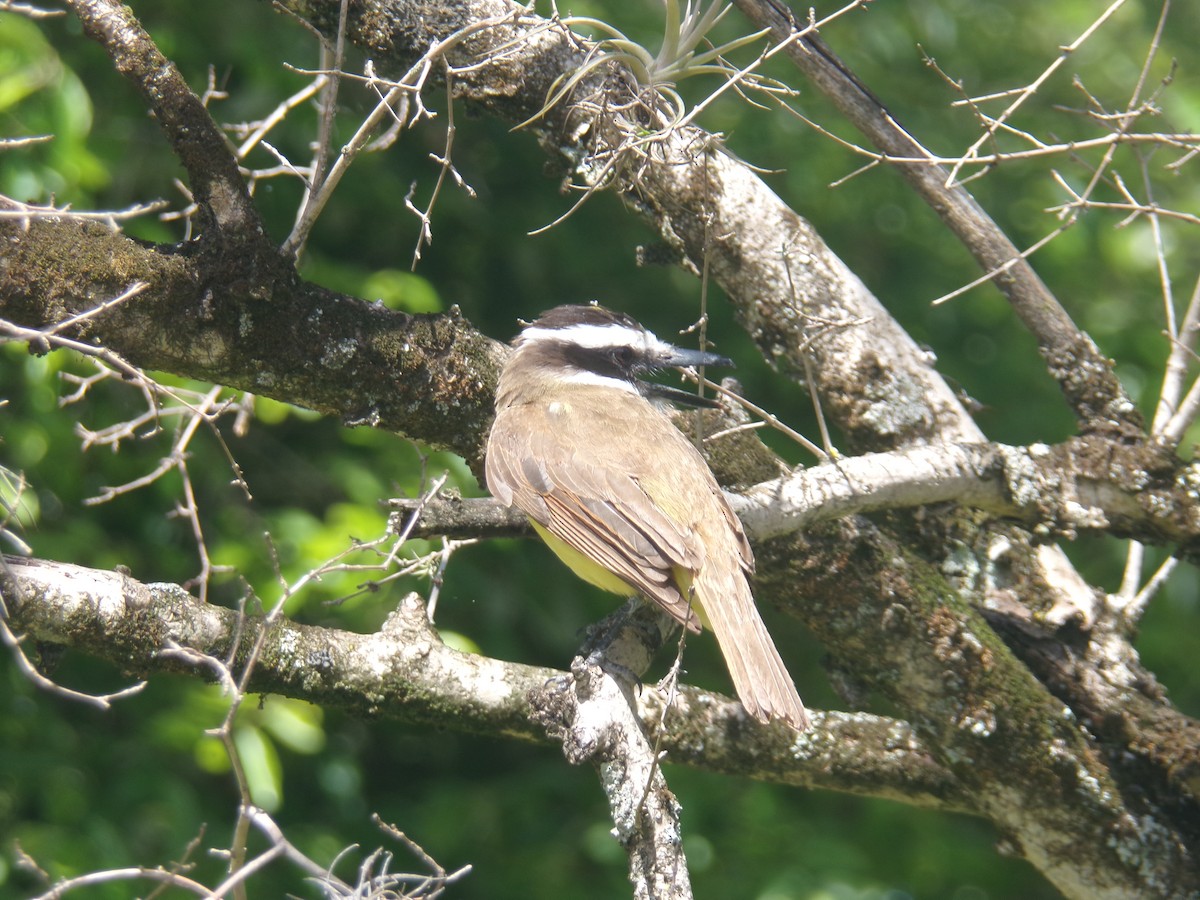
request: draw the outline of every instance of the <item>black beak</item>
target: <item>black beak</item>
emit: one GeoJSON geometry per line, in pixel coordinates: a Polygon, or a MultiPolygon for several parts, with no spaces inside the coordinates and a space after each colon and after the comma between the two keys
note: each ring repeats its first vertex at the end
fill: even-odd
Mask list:
{"type": "Polygon", "coordinates": [[[734,362],[727,357],[711,352],[672,347],[670,353],[660,361],[662,366],[677,368],[709,366],[715,366],[729,368],[735,367],[734,362]]]}
{"type": "MultiPolygon", "coordinates": [[[[678,368],[707,366],[734,367],[733,361],[727,357],[711,352],[672,347],[668,352],[656,360],[656,368],[678,368]]],[[[638,380],[638,384],[644,395],[682,405],[700,408],[719,408],[719,403],[711,398],[699,396],[688,391],[655,383],[638,380]]]]}
{"type": "Polygon", "coordinates": [[[715,399],[708,397],[702,397],[688,391],[651,382],[638,381],[637,384],[644,396],[661,399],[677,404],[698,408],[715,409],[720,407],[720,403],[715,399]]]}

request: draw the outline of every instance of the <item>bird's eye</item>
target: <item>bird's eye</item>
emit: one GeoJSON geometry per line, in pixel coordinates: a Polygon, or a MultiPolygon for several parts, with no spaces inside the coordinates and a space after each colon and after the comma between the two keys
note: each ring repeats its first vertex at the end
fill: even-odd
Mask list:
{"type": "Polygon", "coordinates": [[[616,347],[611,352],[610,357],[615,364],[623,369],[627,369],[632,367],[636,360],[636,355],[633,349],[629,347],[616,347]]]}

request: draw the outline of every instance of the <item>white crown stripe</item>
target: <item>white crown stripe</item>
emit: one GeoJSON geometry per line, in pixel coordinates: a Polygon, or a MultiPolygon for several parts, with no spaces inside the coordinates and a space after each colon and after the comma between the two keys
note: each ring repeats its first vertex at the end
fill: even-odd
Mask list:
{"type": "Polygon", "coordinates": [[[670,347],[648,331],[632,329],[620,324],[599,325],[589,324],[579,324],[560,328],[527,327],[520,335],[521,343],[542,341],[569,344],[591,349],[627,346],[642,352],[665,351],[670,347]]]}
{"type": "Polygon", "coordinates": [[[615,324],[609,325],[579,324],[560,328],[549,329],[540,327],[529,327],[522,332],[521,337],[527,341],[545,341],[576,345],[587,348],[599,348],[619,346],[642,347],[645,339],[643,334],[627,327],[615,324]]]}

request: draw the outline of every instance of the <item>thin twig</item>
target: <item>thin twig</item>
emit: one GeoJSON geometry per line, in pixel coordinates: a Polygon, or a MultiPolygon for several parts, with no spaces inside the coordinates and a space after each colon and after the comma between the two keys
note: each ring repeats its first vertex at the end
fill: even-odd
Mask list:
{"type": "Polygon", "coordinates": [[[953,186],[965,161],[974,159],[980,147],[994,136],[999,125],[1012,117],[1066,61],[1087,40],[1124,4],[1126,0],[1116,0],[1096,19],[1091,23],[1077,39],[1068,45],[1061,47],[1059,56],[1036,78],[1030,83],[1017,91],[1016,98],[995,121],[967,150],[951,168],[946,180],[946,187],[953,186]]]}
{"type": "Polygon", "coordinates": [[[1163,383],[1151,433],[1157,438],[1172,446],[1177,444],[1190,423],[1188,419],[1173,421],[1179,410],[1180,396],[1187,371],[1196,356],[1195,347],[1200,326],[1200,277],[1198,277],[1177,334],[1171,336],[1171,350],[1165,367],[1163,383]]]}

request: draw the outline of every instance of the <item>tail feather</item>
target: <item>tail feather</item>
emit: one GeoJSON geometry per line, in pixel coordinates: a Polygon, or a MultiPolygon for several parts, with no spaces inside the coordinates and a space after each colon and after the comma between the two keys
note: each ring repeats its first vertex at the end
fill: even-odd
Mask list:
{"type": "Polygon", "coordinates": [[[805,731],[810,725],[809,717],[795,686],[757,610],[748,584],[739,570],[732,578],[714,584],[708,576],[711,566],[700,572],[695,584],[697,595],[718,642],[740,701],[750,715],[762,723],[780,718],[798,731],[805,731]]]}

